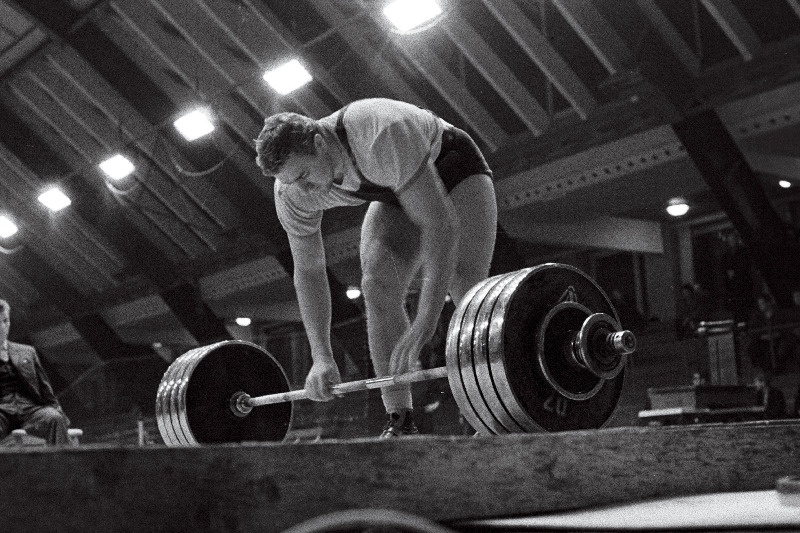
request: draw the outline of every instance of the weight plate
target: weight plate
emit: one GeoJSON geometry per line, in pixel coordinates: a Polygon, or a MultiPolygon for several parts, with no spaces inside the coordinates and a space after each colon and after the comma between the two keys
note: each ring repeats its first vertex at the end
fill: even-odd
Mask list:
{"type": "Polygon", "coordinates": [[[447,373],[451,391],[461,413],[474,429],[481,434],[494,434],[493,425],[484,421],[482,416],[492,418],[479,396],[475,399],[475,393],[470,394],[468,386],[469,373],[462,374],[463,360],[470,360],[470,355],[462,350],[461,338],[466,329],[471,337],[471,332],[474,326],[474,318],[467,319],[467,312],[474,300],[482,300],[488,290],[486,286],[490,286],[508,274],[503,274],[486,279],[478,283],[467,292],[452,315],[448,331],[445,348],[447,373]]]}
{"type": "Polygon", "coordinates": [[[158,425],[166,444],[174,446],[253,441],[282,441],[291,425],[293,411],[291,401],[254,408],[246,417],[235,416],[230,407],[230,399],[237,391],[243,391],[253,397],[290,391],[288,379],[277,361],[261,347],[245,341],[225,341],[191,350],[172,363],[162,379],[157,396],[158,425]]]}
{"type": "Polygon", "coordinates": [[[514,418],[526,428],[533,427],[548,431],[559,431],[596,428],[601,427],[613,413],[622,390],[624,371],[604,383],[596,394],[585,400],[571,400],[558,393],[543,375],[538,363],[537,349],[539,326],[549,311],[560,302],[573,301],[582,305],[592,312],[606,313],[618,320],[616,312],[608,297],[596,283],[577,268],[557,263],[549,263],[523,270],[506,285],[496,302],[490,326],[489,339],[489,356],[491,371],[501,399],[508,411],[524,415],[526,419],[514,418]]]}
{"type": "Polygon", "coordinates": [[[481,302],[475,318],[471,345],[472,367],[478,390],[493,416],[500,424],[503,431],[496,431],[500,433],[510,433],[525,432],[526,428],[519,424],[506,407],[500,396],[502,394],[495,384],[489,361],[488,350],[488,338],[491,316],[498,297],[509,282],[519,275],[518,271],[507,275],[495,282],[481,302]]]}

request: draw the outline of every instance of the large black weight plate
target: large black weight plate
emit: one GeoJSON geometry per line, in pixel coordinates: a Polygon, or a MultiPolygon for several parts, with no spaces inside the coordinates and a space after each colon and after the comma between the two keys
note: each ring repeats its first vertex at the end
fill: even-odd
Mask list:
{"type": "Polygon", "coordinates": [[[513,272],[499,278],[490,288],[475,310],[474,327],[471,333],[471,346],[464,348],[471,350],[471,369],[474,374],[476,387],[481,397],[485,402],[492,416],[501,425],[495,428],[497,434],[524,432],[531,428],[526,428],[518,422],[502,400],[502,387],[498,387],[491,370],[489,352],[489,336],[491,316],[497,302],[498,297],[506,286],[520,273],[513,272]]]}
{"type": "Polygon", "coordinates": [[[519,279],[527,275],[530,269],[523,269],[512,273],[495,286],[484,301],[477,322],[481,325],[476,332],[473,347],[479,379],[479,385],[482,390],[489,391],[484,394],[495,399],[489,406],[499,419],[508,420],[504,425],[512,432],[532,432],[541,431],[540,427],[532,421],[525,411],[516,401],[508,380],[503,360],[492,356],[492,317],[495,316],[494,330],[498,329],[496,307],[505,288],[510,284],[518,283],[519,279]]]}
{"type": "Polygon", "coordinates": [[[461,413],[475,430],[483,434],[495,434],[498,424],[494,421],[488,407],[475,389],[477,387],[472,367],[471,340],[474,327],[474,311],[484,298],[490,287],[508,274],[502,274],[477,283],[467,292],[459,304],[451,318],[446,341],[446,362],[449,385],[461,413]]]}
{"type": "Polygon", "coordinates": [[[516,414],[523,413],[528,419],[514,418],[525,427],[537,427],[550,432],[602,427],[614,411],[622,391],[624,370],[613,379],[605,381],[596,394],[586,400],[571,400],[559,394],[545,378],[538,363],[537,346],[539,326],[549,311],[567,297],[589,309],[593,313],[606,313],[618,321],[618,316],[609,299],[596,282],[575,267],[554,263],[549,263],[523,270],[508,283],[497,299],[492,315],[489,337],[490,366],[495,383],[499,383],[499,396],[506,405],[507,410],[516,414]]]}
{"type": "Polygon", "coordinates": [[[230,399],[236,392],[243,391],[252,397],[290,391],[289,382],[283,370],[274,358],[260,346],[243,341],[226,341],[190,350],[173,363],[164,375],[157,399],[157,412],[159,428],[167,445],[189,445],[254,441],[282,441],[291,425],[293,411],[291,402],[256,407],[245,417],[235,416],[230,407],[230,399]]]}

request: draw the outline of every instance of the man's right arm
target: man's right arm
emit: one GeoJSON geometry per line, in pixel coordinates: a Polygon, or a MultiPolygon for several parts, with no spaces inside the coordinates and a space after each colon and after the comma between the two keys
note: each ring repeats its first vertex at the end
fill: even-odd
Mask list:
{"type": "Polygon", "coordinates": [[[313,364],[305,383],[305,388],[310,400],[331,400],[333,396],[330,391],[331,385],[341,382],[341,378],[333,356],[330,333],[331,321],[331,300],[326,268],[325,255],[321,232],[317,231],[307,236],[288,235],[294,262],[294,283],[301,315],[310,345],[313,364]]]}

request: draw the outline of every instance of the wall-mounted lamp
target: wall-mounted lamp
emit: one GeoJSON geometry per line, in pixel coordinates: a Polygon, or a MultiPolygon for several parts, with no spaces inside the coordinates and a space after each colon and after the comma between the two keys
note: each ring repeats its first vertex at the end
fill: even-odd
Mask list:
{"type": "Polygon", "coordinates": [[[358,299],[361,295],[361,289],[355,286],[349,286],[346,291],[346,295],[348,299],[353,300],[358,299]]]}
{"type": "Polygon", "coordinates": [[[674,217],[679,217],[684,215],[690,210],[689,206],[683,198],[674,198],[670,200],[666,209],[668,214],[674,217]]]}

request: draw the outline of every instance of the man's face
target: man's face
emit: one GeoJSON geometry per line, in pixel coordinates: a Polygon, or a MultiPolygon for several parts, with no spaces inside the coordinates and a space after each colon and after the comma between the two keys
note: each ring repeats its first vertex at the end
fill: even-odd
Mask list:
{"type": "Polygon", "coordinates": [[[333,161],[321,136],[317,134],[315,138],[316,153],[312,155],[294,153],[289,156],[279,171],[275,174],[275,178],[286,184],[295,184],[307,193],[327,193],[332,187],[334,179],[334,166],[333,161]]]}
{"type": "Polygon", "coordinates": [[[0,314],[0,343],[5,342],[7,339],[10,327],[10,314],[8,309],[4,309],[0,314]]]}

